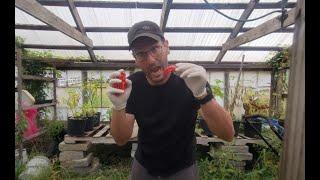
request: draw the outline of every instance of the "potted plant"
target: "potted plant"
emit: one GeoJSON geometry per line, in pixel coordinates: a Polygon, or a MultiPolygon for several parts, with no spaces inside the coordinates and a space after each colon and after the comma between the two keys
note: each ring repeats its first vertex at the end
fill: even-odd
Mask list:
{"type": "MultiPolygon", "coordinates": [[[[84,105],[84,109],[86,112],[87,116],[90,120],[88,121],[93,121],[93,127],[95,127],[99,125],[100,121],[100,111],[99,113],[95,111],[94,105],[96,98],[97,100],[98,94],[97,92],[100,82],[101,77],[100,79],[96,80],[91,80],[90,82],[82,84],[82,90],[84,94],[85,100],[86,98],[86,102],[84,105]]],[[[91,129],[89,126],[87,127],[90,129],[91,129]]]]}
{"type": "Polygon", "coordinates": [[[75,89],[70,89],[66,92],[68,93],[68,98],[66,101],[66,103],[72,115],[70,116],[68,116],[67,129],[67,133],[71,136],[81,136],[83,135],[85,130],[86,122],[81,113],[77,111],[77,107],[80,99],[79,93],[77,93],[75,89]]]}
{"type": "Polygon", "coordinates": [[[93,130],[94,122],[94,116],[95,112],[94,111],[87,102],[86,104],[85,102],[81,108],[81,114],[85,120],[86,122],[85,131],[89,131],[93,130]]]}

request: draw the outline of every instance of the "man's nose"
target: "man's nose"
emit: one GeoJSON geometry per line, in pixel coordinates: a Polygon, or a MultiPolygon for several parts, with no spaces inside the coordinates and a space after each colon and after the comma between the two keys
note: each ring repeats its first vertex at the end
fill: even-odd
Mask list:
{"type": "Polygon", "coordinates": [[[153,56],[151,52],[150,52],[146,53],[145,61],[146,60],[148,62],[152,62],[156,61],[155,57],[153,56]]]}

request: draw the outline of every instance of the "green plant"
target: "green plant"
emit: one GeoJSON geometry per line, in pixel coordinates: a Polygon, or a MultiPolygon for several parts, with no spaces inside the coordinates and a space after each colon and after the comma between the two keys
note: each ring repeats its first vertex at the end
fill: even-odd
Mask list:
{"type": "Polygon", "coordinates": [[[67,105],[71,112],[73,117],[75,117],[79,115],[79,111],[77,111],[77,107],[80,99],[80,95],[78,91],[77,93],[77,90],[73,88],[69,88],[71,89],[67,89],[68,97],[69,98],[64,98],[63,100],[66,105],[67,103],[67,105]]]}
{"type": "Polygon", "coordinates": [[[17,161],[19,162],[15,164],[15,179],[18,180],[19,175],[26,169],[26,164],[24,163],[21,162],[23,161],[17,161]]]}
{"type": "Polygon", "coordinates": [[[224,95],[223,90],[221,87],[221,85],[223,82],[224,81],[218,79],[214,81],[214,85],[211,86],[212,91],[215,97],[223,98],[224,95]]]}
{"type": "Polygon", "coordinates": [[[53,120],[48,120],[46,121],[45,130],[46,134],[49,138],[54,139],[59,141],[60,139],[61,141],[61,137],[59,137],[64,130],[64,123],[63,121],[53,120]]]}

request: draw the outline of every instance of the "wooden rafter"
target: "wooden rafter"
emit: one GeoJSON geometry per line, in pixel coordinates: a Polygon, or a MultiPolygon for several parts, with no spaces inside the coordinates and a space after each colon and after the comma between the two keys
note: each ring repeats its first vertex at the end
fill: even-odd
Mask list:
{"type": "MultiPolygon", "coordinates": [[[[251,14],[259,0],[250,0],[250,1],[247,7],[242,14],[240,18],[242,20],[247,20],[251,14]]],[[[240,21],[235,25],[235,26],[232,32],[229,36],[227,40],[227,41],[237,36],[240,31],[245,23],[246,22],[240,21]]],[[[227,51],[226,49],[222,49],[219,53],[215,60],[215,63],[220,63],[222,59],[226,53],[227,51]]]]}
{"type": "MultiPolygon", "coordinates": [[[[162,3],[160,2],[134,2],[124,1],[120,2],[100,1],[76,1],[74,2],[76,7],[81,7],[104,8],[120,8],[122,9],[126,8],[133,9],[131,8],[153,9],[162,9],[162,3]]],[[[195,9],[213,9],[205,3],[172,3],[171,9],[188,9],[186,10],[195,9]]],[[[213,6],[218,9],[244,9],[247,7],[247,3],[210,3],[211,6],[213,6]]],[[[36,0],[43,5],[48,6],[68,6],[67,2],[64,0],[36,0]]],[[[256,7],[256,9],[276,9],[281,8],[281,0],[280,2],[272,3],[259,3],[256,7]]],[[[294,8],[297,4],[293,2],[288,2],[286,6],[286,8],[294,8]]]]}
{"type": "Polygon", "coordinates": [[[162,31],[163,33],[165,30],[168,18],[170,11],[170,7],[172,3],[173,0],[163,0],[163,4],[161,16],[160,23],[160,28],[162,31]]]}
{"type": "MultiPolygon", "coordinates": [[[[164,32],[169,32],[190,33],[230,33],[232,32],[234,28],[230,27],[166,27],[164,32]]],[[[86,33],[87,32],[122,32],[126,33],[129,31],[129,27],[84,27],[86,33]]],[[[21,24],[15,24],[15,29],[33,30],[54,31],[55,31],[55,29],[49,26],[45,25],[41,25],[21,24]]],[[[284,28],[286,29],[276,31],[274,32],[289,33],[293,33],[294,29],[295,28],[284,28]]],[[[250,30],[254,28],[248,28],[244,27],[240,29],[240,32],[245,32],[250,30]]],[[[73,27],[76,28],[78,27],[73,27]]]]}
{"type": "MultiPolygon", "coordinates": [[[[79,29],[84,36],[88,37],[85,30],[80,17],[78,12],[74,4],[74,1],[72,0],[67,0],[68,2],[69,9],[76,24],[78,29],[79,29]]],[[[88,52],[90,56],[91,60],[95,62],[96,60],[94,53],[92,49],[92,47],[86,46],[88,50],[88,52]]]]}
{"type": "MultiPolygon", "coordinates": [[[[71,50],[86,50],[86,46],[68,45],[52,45],[32,44],[23,44],[22,46],[23,48],[38,49],[52,49],[71,50]]],[[[234,51],[244,51],[242,50],[251,51],[280,51],[284,49],[282,47],[266,46],[240,46],[242,47],[238,47],[231,49],[234,51]]],[[[214,50],[218,51],[222,49],[222,46],[172,46],[171,45],[170,50],[199,50],[214,51],[214,50]]],[[[95,46],[94,45],[93,50],[129,50],[128,46],[95,46]]]]}
{"type": "MultiPolygon", "coordinates": [[[[93,70],[104,69],[127,68],[127,67],[132,68],[136,67],[134,60],[102,60],[98,62],[93,63],[89,60],[91,59],[81,60],[81,62],[71,59],[48,58],[31,58],[33,59],[27,58],[23,58],[24,61],[30,61],[28,60],[43,62],[52,64],[59,69],[74,69],[93,70]]],[[[240,66],[240,63],[236,62],[224,62],[219,64],[215,64],[210,61],[186,61],[170,60],[169,64],[173,64],[177,63],[182,62],[192,63],[200,65],[207,69],[218,70],[238,70],[240,66]]],[[[243,63],[243,69],[248,70],[259,70],[270,71],[271,69],[272,68],[265,63],[252,63],[246,62],[248,63],[243,63]]]]}
{"type": "Polygon", "coordinates": [[[15,6],[25,12],[45,23],[49,25],[63,33],[70,37],[87,46],[92,47],[93,45],[91,39],[90,39],[74,28],[57,16],[37,2],[38,1],[32,0],[15,0],[15,6]]]}
{"type": "MultiPolygon", "coordinates": [[[[235,38],[229,40],[225,43],[223,44],[222,48],[226,50],[229,50],[239,46],[246,43],[254,40],[271,33],[278,30],[282,28],[281,25],[280,16],[278,16],[250,30],[235,38]]],[[[288,11],[288,17],[284,20],[283,24],[283,28],[291,25],[294,24],[295,18],[295,8],[288,11]]]]}

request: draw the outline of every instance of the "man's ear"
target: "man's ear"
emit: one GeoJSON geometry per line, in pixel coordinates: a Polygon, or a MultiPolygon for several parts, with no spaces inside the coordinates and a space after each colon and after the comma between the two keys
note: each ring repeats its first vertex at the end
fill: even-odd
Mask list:
{"type": "Polygon", "coordinates": [[[168,40],[165,40],[163,43],[167,51],[167,54],[170,54],[169,44],[168,40]]]}

